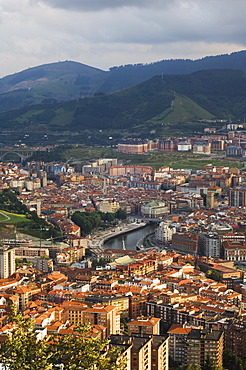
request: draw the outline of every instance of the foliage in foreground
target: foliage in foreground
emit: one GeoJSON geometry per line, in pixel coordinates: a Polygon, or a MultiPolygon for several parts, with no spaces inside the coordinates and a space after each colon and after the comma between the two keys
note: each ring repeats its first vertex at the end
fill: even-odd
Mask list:
{"type": "Polygon", "coordinates": [[[87,324],[78,328],[78,335],[66,335],[62,336],[54,335],[47,335],[43,340],[38,340],[36,331],[34,329],[34,325],[31,319],[25,318],[13,308],[12,322],[16,325],[14,330],[9,334],[0,351],[0,361],[5,369],[12,370],[46,370],[62,368],[64,370],[100,370],[109,370],[124,369],[124,364],[118,363],[119,352],[118,348],[114,347],[112,349],[108,349],[109,342],[106,340],[102,340],[95,337],[91,336],[91,326],[87,324]]]}

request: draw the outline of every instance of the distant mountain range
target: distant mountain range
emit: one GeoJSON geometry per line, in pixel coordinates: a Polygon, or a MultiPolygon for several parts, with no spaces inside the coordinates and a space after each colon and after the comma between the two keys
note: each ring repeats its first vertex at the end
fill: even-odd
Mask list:
{"type": "Polygon", "coordinates": [[[15,130],[33,130],[38,126],[51,131],[73,131],[118,129],[125,130],[139,130],[139,127],[146,127],[155,126],[159,128],[167,124],[183,123],[184,128],[186,123],[205,119],[206,120],[214,118],[227,119],[243,119],[246,115],[246,72],[242,71],[221,69],[217,70],[198,71],[188,75],[164,75],[152,77],[151,79],[129,88],[110,94],[99,93],[92,97],[86,97],[71,101],[51,104],[40,104],[0,113],[0,127],[6,129],[10,127],[15,130]]]}
{"type": "Polygon", "coordinates": [[[69,61],[47,64],[28,69],[0,79],[0,111],[4,111],[16,108],[38,104],[47,104],[78,99],[88,96],[92,96],[97,93],[111,93],[138,84],[151,78],[157,75],[171,75],[175,74],[179,75],[188,74],[201,70],[218,69],[223,69],[246,70],[246,51],[242,51],[226,55],[211,56],[196,60],[164,60],[149,64],[143,64],[127,65],[116,67],[112,67],[108,72],[88,66],[77,62],[69,61]]]}
{"type": "MultiPolygon", "coordinates": [[[[69,142],[75,142],[77,133],[87,132],[87,136],[82,134],[79,140],[87,145],[90,139],[93,144],[98,143],[103,139],[107,145],[108,135],[105,130],[114,130],[114,139],[134,135],[145,137],[154,137],[175,134],[190,134],[202,132],[204,127],[201,120],[222,119],[245,120],[246,114],[246,51],[224,56],[208,57],[197,61],[183,60],[165,61],[154,63],[150,65],[141,65],[114,67],[107,72],[74,62],[61,62],[35,67],[13,75],[5,77],[0,80],[0,104],[2,111],[0,115],[1,143],[24,140],[32,145],[35,135],[35,143],[39,143],[42,134],[47,143],[48,135],[53,135],[49,142],[58,141],[67,142],[66,136],[69,132],[73,137],[69,142]],[[204,69],[189,73],[192,69],[204,69]],[[93,130],[96,134],[90,135],[93,130]],[[28,135],[35,132],[34,136],[28,135]]],[[[217,128],[222,128],[221,123],[217,128]]]]}

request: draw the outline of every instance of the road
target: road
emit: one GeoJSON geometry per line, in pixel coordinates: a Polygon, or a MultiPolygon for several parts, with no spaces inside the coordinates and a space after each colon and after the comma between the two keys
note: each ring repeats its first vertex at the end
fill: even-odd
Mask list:
{"type": "Polygon", "coordinates": [[[5,222],[10,220],[10,217],[5,214],[4,213],[0,211],[0,214],[5,217],[6,217],[6,219],[1,221],[0,222],[5,222]]]}

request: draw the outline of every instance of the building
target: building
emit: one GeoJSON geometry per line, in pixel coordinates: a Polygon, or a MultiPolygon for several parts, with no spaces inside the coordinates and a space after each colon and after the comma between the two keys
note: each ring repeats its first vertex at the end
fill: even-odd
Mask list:
{"type": "Polygon", "coordinates": [[[15,256],[18,258],[25,258],[28,260],[32,261],[37,257],[43,256],[48,257],[49,257],[49,249],[47,248],[41,247],[43,248],[37,247],[31,247],[25,246],[15,247],[15,256]]]}
{"type": "Polygon", "coordinates": [[[160,318],[149,317],[140,317],[134,320],[133,320],[128,323],[128,334],[130,335],[134,334],[145,335],[159,335],[160,333],[160,318]]]}
{"type": "Polygon", "coordinates": [[[170,225],[170,222],[164,222],[163,220],[155,230],[155,239],[159,242],[163,243],[164,244],[171,241],[172,239],[173,234],[176,233],[176,229],[175,227],[170,225]]]}
{"type": "Polygon", "coordinates": [[[169,368],[169,359],[168,352],[169,354],[168,348],[169,342],[169,338],[164,336],[154,335],[152,338],[151,357],[151,361],[152,367],[150,367],[154,370],[168,370],[169,368]]]}
{"type": "Polygon", "coordinates": [[[238,145],[230,145],[226,147],[226,156],[231,157],[242,157],[242,148],[238,145]]]}
{"type": "Polygon", "coordinates": [[[193,145],[193,153],[198,154],[210,154],[211,152],[211,148],[210,144],[200,143],[198,143],[193,145]]]}
{"type": "Polygon", "coordinates": [[[41,271],[42,273],[47,272],[52,272],[53,270],[53,260],[49,258],[46,258],[42,256],[36,258],[36,266],[37,270],[41,271]]]}
{"type": "Polygon", "coordinates": [[[85,297],[85,302],[88,303],[95,304],[108,305],[115,306],[118,312],[123,318],[129,316],[129,297],[124,295],[118,294],[109,294],[111,295],[105,294],[90,294],[85,297]]]}
{"type": "Polygon", "coordinates": [[[125,351],[128,348],[130,348],[130,367],[129,364],[129,355],[127,356],[126,361],[126,370],[168,370],[168,344],[169,340],[167,336],[153,335],[146,335],[142,336],[136,335],[111,335],[110,340],[110,345],[116,346],[121,349],[123,347],[121,353],[125,351]]]}
{"type": "Polygon", "coordinates": [[[186,349],[186,345],[187,337],[191,330],[190,326],[186,328],[181,325],[174,324],[171,327],[168,331],[169,339],[169,354],[172,359],[180,363],[186,363],[187,353],[186,349]]]}
{"type": "Polygon", "coordinates": [[[233,189],[230,189],[229,194],[229,204],[230,206],[238,208],[239,207],[246,207],[246,187],[237,187],[233,189]]]}
{"type": "Polygon", "coordinates": [[[188,364],[198,364],[204,366],[206,362],[209,358],[215,366],[222,366],[222,361],[224,345],[224,335],[223,331],[217,330],[209,330],[191,329],[186,338],[186,349],[187,353],[186,362],[188,364]]]}
{"type": "Polygon", "coordinates": [[[192,147],[191,143],[184,141],[180,141],[178,144],[178,151],[186,152],[191,151],[192,147]]]}
{"type": "Polygon", "coordinates": [[[146,204],[142,204],[141,209],[141,213],[144,217],[153,218],[158,218],[169,212],[169,210],[168,208],[163,201],[159,201],[155,200],[146,204]]]}
{"type": "Polygon", "coordinates": [[[234,322],[228,323],[224,329],[225,340],[225,344],[224,347],[232,350],[234,354],[241,357],[246,358],[246,325],[244,320],[243,319],[239,319],[234,322]]]}
{"type": "Polygon", "coordinates": [[[138,175],[144,173],[151,173],[153,169],[149,166],[112,166],[109,170],[109,176],[113,177],[124,176],[134,175],[134,174],[138,175]]]}
{"type": "Polygon", "coordinates": [[[99,210],[100,212],[109,213],[113,213],[117,212],[117,211],[120,207],[119,202],[115,201],[111,201],[105,200],[99,203],[99,210]]]}
{"type": "Polygon", "coordinates": [[[240,261],[245,262],[246,260],[246,242],[243,240],[233,240],[231,241],[227,240],[222,243],[223,252],[224,256],[224,259],[232,261],[240,261]]]}
{"type": "Polygon", "coordinates": [[[111,335],[112,334],[119,334],[120,330],[120,316],[115,306],[109,306],[95,305],[95,306],[88,308],[83,311],[83,323],[88,323],[96,325],[102,325],[106,327],[106,333],[107,337],[111,335]]]}
{"type": "Polygon", "coordinates": [[[172,237],[172,247],[173,249],[181,252],[190,254],[194,256],[196,256],[198,251],[198,235],[194,235],[190,233],[174,233],[172,237]]]}
{"type": "Polygon", "coordinates": [[[2,279],[7,278],[15,272],[15,248],[6,246],[2,246],[4,247],[0,247],[0,278],[2,279]]]}
{"type": "Polygon", "coordinates": [[[207,257],[220,258],[221,254],[221,244],[219,235],[216,233],[212,233],[208,234],[201,234],[199,237],[199,254],[207,257]]]}
{"type": "Polygon", "coordinates": [[[84,323],[83,318],[83,311],[88,307],[84,304],[75,302],[64,302],[62,306],[64,307],[63,317],[64,321],[68,321],[67,320],[72,324],[77,325],[81,325],[84,323]]]}
{"type": "Polygon", "coordinates": [[[158,139],[156,140],[147,140],[135,139],[124,139],[118,143],[118,151],[133,154],[133,153],[138,154],[144,153],[153,150],[158,149],[158,139]]]}
{"type": "Polygon", "coordinates": [[[128,139],[123,141],[118,144],[118,151],[126,153],[137,154],[143,153],[148,151],[149,150],[148,145],[148,140],[132,140],[128,139]]]}
{"type": "Polygon", "coordinates": [[[134,370],[147,370],[151,369],[151,348],[152,338],[150,337],[140,337],[134,336],[133,339],[132,353],[131,364],[131,369],[134,370]]]}

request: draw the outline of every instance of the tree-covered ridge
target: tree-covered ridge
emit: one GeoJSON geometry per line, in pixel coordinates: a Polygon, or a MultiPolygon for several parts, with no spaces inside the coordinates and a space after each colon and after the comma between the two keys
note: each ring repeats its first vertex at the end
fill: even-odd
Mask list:
{"type": "Polygon", "coordinates": [[[27,132],[35,129],[52,132],[66,131],[79,133],[88,130],[131,130],[135,131],[144,126],[149,133],[152,125],[159,126],[167,124],[173,125],[178,122],[178,129],[181,130],[180,122],[185,127],[186,123],[206,119],[216,118],[223,119],[243,119],[246,114],[246,75],[244,71],[226,70],[221,70],[210,70],[195,72],[189,75],[166,75],[156,76],[138,85],[110,94],[97,94],[92,97],[87,97],[67,102],[34,106],[5,112],[0,114],[0,127],[6,129],[10,128],[27,132]]]}
{"type": "Polygon", "coordinates": [[[17,108],[39,104],[48,104],[63,101],[68,101],[95,94],[99,92],[110,93],[117,91],[136,85],[157,75],[178,75],[189,74],[197,71],[213,69],[225,69],[244,70],[246,63],[246,51],[241,51],[236,53],[214,56],[210,56],[200,59],[195,60],[185,59],[175,59],[163,60],[147,64],[141,63],[115,66],[106,71],[73,61],[65,61],[54,63],[46,64],[27,69],[0,79],[0,111],[4,111],[17,108]]]}

